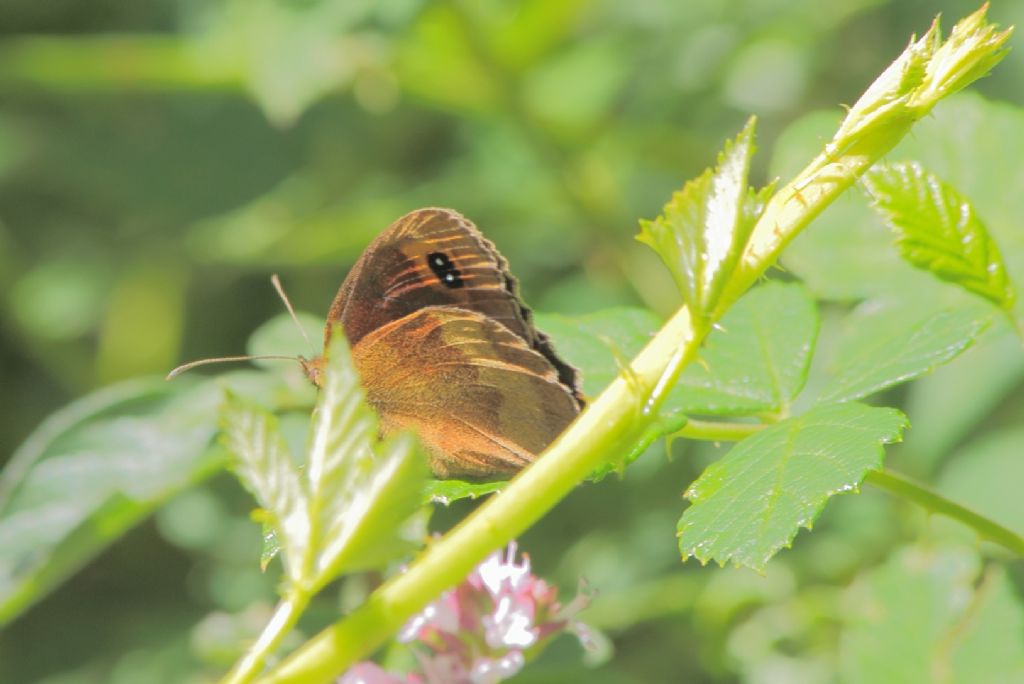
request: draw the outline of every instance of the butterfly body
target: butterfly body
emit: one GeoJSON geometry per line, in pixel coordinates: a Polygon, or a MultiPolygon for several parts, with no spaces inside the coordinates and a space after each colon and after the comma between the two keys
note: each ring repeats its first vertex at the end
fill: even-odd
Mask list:
{"type": "MultiPolygon", "coordinates": [[[[354,362],[367,392],[367,400],[380,414],[383,433],[410,428],[421,436],[436,476],[479,479],[509,476],[528,464],[575,419],[583,404],[576,370],[558,358],[546,336],[534,328],[530,311],[520,299],[506,261],[472,223],[453,210],[433,208],[414,211],[396,221],[370,244],[343,282],[328,313],[324,342],[339,323],[351,344],[354,362]]],[[[304,362],[311,380],[318,384],[323,359],[304,362]]]]}

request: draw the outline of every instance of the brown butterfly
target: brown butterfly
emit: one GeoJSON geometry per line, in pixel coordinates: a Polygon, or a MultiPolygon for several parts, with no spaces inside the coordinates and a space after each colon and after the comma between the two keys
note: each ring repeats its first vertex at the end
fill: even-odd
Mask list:
{"type": "MultiPolygon", "coordinates": [[[[344,280],[330,308],[325,329],[325,346],[333,327],[340,324],[351,345],[353,359],[367,394],[367,399],[380,415],[383,434],[407,428],[417,432],[429,452],[431,468],[438,477],[479,479],[510,476],[534,460],[578,414],[583,405],[577,371],[557,357],[547,337],[533,326],[531,312],[519,298],[516,279],[509,273],[507,262],[470,221],[451,209],[430,208],[414,211],[397,220],[370,244],[344,280]]],[[[325,360],[299,358],[310,380],[319,386],[325,360]]]]}

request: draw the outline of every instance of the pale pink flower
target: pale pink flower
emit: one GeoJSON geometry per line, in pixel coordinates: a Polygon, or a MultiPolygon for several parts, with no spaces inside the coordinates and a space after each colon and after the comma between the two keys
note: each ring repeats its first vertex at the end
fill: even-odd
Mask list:
{"type": "Polygon", "coordinates": [[[411,644],[417,656],[423,678],[401,679],[375,666],[365,671],[378,678],[360,674],[364,679],[348,679],[363,663],[350,670],[338,684],[496,684],[517,674],[525,664],[527,651],[563,631],[575,634],[585,648],[591,648],[594,642],[587,627],[573,618],[589,601],[582,589],[569,605],[562,607],[557,600],[557,589],[531,573],[529,558],[524,553],[521,562],[515,563],[517,545],[512,541],[504,552],[495,552],[486,558],[461,584],[443,594],[407,623],[398,636],[399,641],[411,644]]]}
{"type": "Polygon", "coordinates": [[[413,675],[402,677],[388,672],[372,662],[367,661],[359,663],[348,670],[344,676],[339,680],[337,684],[417,684],[423,680],[413,675]]]}

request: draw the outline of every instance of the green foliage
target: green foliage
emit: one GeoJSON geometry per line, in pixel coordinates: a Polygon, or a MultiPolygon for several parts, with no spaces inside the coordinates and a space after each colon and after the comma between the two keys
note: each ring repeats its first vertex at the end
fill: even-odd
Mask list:
{"type": "MultiPolygon", "coordinates": [[[[7,8],[0,50],[0,87],[8,105],[0,122],[0,275],[5,294],[0,443],[25,441],[0,475],[0,619],[0,680],[86,684],[207,680],[226,670],[267,623],[256,652],[235,672],[253,674],[271,651],[334,654],[319,672],[372,650],[412,612],[513,533],[547,579],[567,590],[584,577],[598,590],[589,620],[610,630],[617,656],[591,670],[553,644],[516,680],[621,682],[734,681],[1015,681],[1022,676],[1020,585],[1005,557],[1020,547],[1021,342],[987,302],[1008,310],[1024,270],[1018,218],[1024,213],[1021,109],[969,94],[934,103],[987,71],[1004,55],[1006,36],[975,13],[944,42],[935,26],[857,99],[878,61],[857,59],[861,45],[883,60],[902,46],[879,44],[880,27],[924,27],[920,7],[884,0],[744,4],[541,2],[276,2],[89,4],[68,13],[19,2],[7,8]],[[426,482],[407,441],[379,442],[349,369],[321,399],[310,443],[308,413],[317,396],[294,362],[256,362],[263,372],[226,372],[217,382],[144,380],[95,391],[111,379],[165,371],[183,359],[240,353],[245,337],[281,309],[265,279],[281,270],[314,349],[282,314],[249,336],[249,353],[311,355],[319,348],[323,313],[347,267],[382,228],[410,208],[449,205],[473,218],[506,256],[558,353],[581,369],[591,413],[533,469],[509,483],[426,482]],[[902,259],[889,231],[859,192],[837,197],[882,157],[917,161],[868,173],[919,259],[950,277],[944,281],[902,259]],[[653,215],[683,178],[696,175],[749,110],[756,112],[771,164],[754,159],[751,124],[642,231],[671,272],[627,235],[637,215],[653,215]],[[213,439],[219,411],[227,417],[235,467],[259,501],[265,534],[261,573],[250,497],[220,472],[229,458],[213,439]],[[905,383],[878,397],[907,413],[915,426],[887,462],[931,483],[939,494],[879,467],[881,446],[906,425],[898,411],[852,403],[905,383]],[[764,574],[683,564],[669,542],[682,491],[691,483],[695,501],[683,515],[681,549],[701,559],[760,567],[764,574]],[[840,108],[795,120],[802,102],[855,102],[836,133],[840,108]],[[440,502],[430,527],[440,538],[414,557],[426,501],[440,502]],[[306,647],[299,629],[284,637],[308,602],[302,630],[349,617],[306,647]],[[997,522],[1006,534],[979,559],[975,537],[997,522]],[[781,178],[780,191],[750,192],[747,178],[781,178]],[[922,516],[906,499],[953,515],[957,522],[922,516]],[[611,463],[621,477],[577,484],[611,463]],[[276,583],[285,595],[272,620],[266,611],[276,583]],[[309,593],[338,573],[346,576],[314,599],[309,593]],[[812,520],[815,532],[776,556],[812,520]],[[695,318],[674,315],[681,291],[695,318]],[[600,455],[604,467],[567,468],[600,455]],[[284,567],[268,562],[282,544],[284,567]]],[[[1017,49],[981,85],[988,98],[1016,98],[1024,69],[1017,49]]],[[[993,12],[1019,15],[1019,0],[1005,0],[993,12]]]]}
{"type": "MultiPolygon", "coordinates": [[[[891,235],[859,193],[848,193],[823,211],[817,220],[795,239],[783,254],[781,261],[784,268],[807,285],[815,297],[846,302],[904,292],[936,291],[935,280],[908,265],[895,250],[887,247],[891,240],[891,235]]],[[[820,147],[822,139],[830,135],[838,115],[829,111],[811,113],[797,120],[780,135],[769,169],[770,175],[788,177],[797,172],[801,164],[820,147]]],[[[934,116],[943,117],[945,110],[941,107],[934,116]]]]}
{"type": "Polygon", "coordinates": [[[209,448],[216,429],[211,416],[219,399],[219,389],[207,383],[173,387],[158,379],[127,381],[75,402],[49,418],[13,456],[3,474],[0,507],[0,623],[14,619],[178,491],[208,477],[222,465],[223,453],[209,448]]]}
{"type": "Polygon", "coordinates": [[[1000,430],[994,430],[980,438],[962,446],[957,451],[956,456],[939,474],[937,489],[948,497],[997,522],[1019,531],[1024,517],[1024,499],[1018,495],[1021,479],[1024,475],[1024,463],[1020,457],[1020,446],[1024,437],[1024,431],[1018,425],[1000,430]]]}
{"type": "Polygon", "coordinates": [[[1024,679],[1024,641],[1014,637],[1024,631],[1024,603],[1006,571],[991,565],[976,588],[971,607],[975,610],[974,615],[968,617],[967,632],[959,641],[958,647],[952,656],[952,667],[955,681],[967,683],[1008,682],[1024,679]]]}
{"type": "MultiPolygon", "coordinates": [[[[298,312],[297,316],[302,327],[302,331],[298,330],[290,316],[283,312],[256,329],[249,338],[246,350],[249,355],[302,355],[309,358],[319,355],[322,350],[319,346],[322,340],[323,328],[323,320],[306,313],[298,312]],[[306,339],[315,346],[311,349],[306,339]]],[[[255,361],[258,364],[269,365],[270,362],[255,361]]],[[[280,361],[274,363],[280,366],[280,361]]]]}
{"type": "Polygon", "coordinates": [[[251,681],[293,627],[314,595],[340,576],[360,570],[378,569],[417,547],[425,538],[426,516],[422,514],[421,496],[426,478],[427,464],[413,436],[402,434],[381,442],[375,413],[365,402],[365,394],[353,366],[345,336],[335,329],[326,351],[327,364],[323,375],[321,395],[314,414],[307,455],[301,473],[293,461],[274,415],[229,396],[222,413],[224,440],[233,458],[233,467],[241,481],[263,507],[259,515],[265,521],[260,566],[264,569],[277,550],[283,557],[286,580],[276,614],[228,677],[229,682],[251,681]]]}
{"type": "Polygon", "coordinates": [[[641,221],[641,230],[637,239],[653,248],[667,265],[685,301],[697,315],[707,314],[716,306],[725,281],[731,274],[739,260],[755,223],[760,217],[773,190],[771,185],[756,192],[748,186],[749,164],[754,151],[755,119],[751,118],[734,140],[727,142],[714,169],[709,169],[675,193],[658,218],[652,221],[641,221]]]}
{"type": "MultiPolygon", "coordinates": [[[[813,352],[819,322],[814,303],[803,287],[794,284],[768,283],[753,290],[732,308],[709,336],[697,361],[686,368],[663,406],[663,412],[703,415],[748,415],[785,412],[803,386],[813,352]]],[[[604,388],[649,340],[660,323],[653,313],[636,309],[613,309],[579,317],[539,316],[538,323],[552,338],[559,352],[582,373],[585,388],[590,396],[604,388]]]]}
{"type": "Polygon", "coordinates": [[[427,484],[426,497],[428,503],[434,502],[449,505],[458,500],[467,498],[474,499],[501,491],[507,483],[503,481],[480,483],[468,482],[456,480],[429,480],[427,484]]]}
{"type": "Polygon", "coordinates": [[[760,431],[733,448],[725,457],[710,466],[685,493],[691,503],[678,524],[679,548],[684,557],[693,556],[703,562],[734,563],[760,570],[781,547],[790,545],[801,526],[810,529],[829,496],[857,489],[869,470],[881,468],[883,454],[882,445],[898,441],[908,421],[899,411],[850,403],[821,406],[760,431]]]}
{"type": "Polygon", "coordinates": [[[343,569],[362,569],[379,567],[421,542],[423,530],[403,529],[410,516],[419,509],[418,492],[422,490],[426,470],[425,461],[409,436],[399,436],[375,449],[377,430],[375,414],[365,403],[359,381],[348,359],[348,349],[341,334],[336,334],[327,352],[329,364],[315,418],[305,473],[309,481],[311,540],[318,548],[313,568],[323,576],[335,575],[343,569]]]}
{"type": "MultiPolygon", "coordinates": [[[[1023,177],[1019,161],[1012,151],[1024,142],[1024,114],[1018,109],[980,99],[977,95],[958,95],[921,123],[918,133],[903,140],[893,152],[893,157],[919,159],[923,167],[951,183],[958,193],[969,198],[972,211],[986,217],[986,228],[993,240],[1000,242],[1009,275],[1019,274],[1024,263],[1015,230],[1016,218],[1024,208],[1024,202],[1013,193],[1005,193],[1000,188],[1013,187],[1023,177]]],[[[782,259],[784,266],[808,284],[817,296],[842,300],[907,293],[929,293],[936,298],[946,298],[946,289],[899,257],[897,250],[879,250],[879,245],[888,242],[886,229],[861,196],[851,195],[830,206],[813,226],[795,240],[782,259]]],[[[835,114],[821,112],[810,114],[797,121],[779,139],[770,173],[786,176],[796,171],[799,163],[820,146],[820,141],[834,126],[835,114]]]]}
{"type": "MultiPolygon", "coordinates": [[[[273,415],[257,409],[249,409],[237,399],[229,399],[223,413],[226,448],[234,455],[234,469],[239,478],[261,505],[270,528],[282,531],[275,535],[272,546],[283,547],[287,574],[291,581],[297,581],[304,573],[303,563],[310,534],[310,525],[304,505],[306,498],[300,488],[299,477],[273,415]]],[[[268,553],[266,549],[267,532],[264,532],[265,546],[260,565],[266,565],[268,553]]]]}
{"type": "Polygon", "coordinates": [[[538,314],[536,318],[537,327],[550,337],[559,354],[581,372],[584,393],[590,397],[595,396],[608,386],[628,361],[640,351],[660,325],[662,321],[652,312],[634,307],[604,310],[580,316],[538,314]]]}
{"type": "Polygon", "coordinates": [[[991,323],[991,313],[972,305],[930,312],[913,301],[909,304],[873,304],[854,312],[845,323],[845,334],[840,338],[833,362],[833,376],[823,391],[821,401],[847,401],[863,398],[898,384],[912,380],[951,360],[968,348],[991,323]]]}
{"type": "Polygon", "coordinates": [[[927,172],[918,162],[878,165],[865,176],[864,182],[875,209],[885,217],[889,225],[897,233],[897,243],[903,257],[915,266],[929,271],[940,279],[957,284],[1007,310],[1013,307],[1015,296],[998,247],[966,198],[934,174],[927,172]]]}
{"type": "Polygon", "coordinates": [[[311,104],[348,82],[356,69],[353,58],[360,48],[357,37],[345,35],[368,15],[372,3],[361,2],[296,4],[271,0],[229,1],[212,10],[208,32],[198,40],[197,51],[216,64],[226,50],[236,56],[234,64],[238,76],[258,101],[270,119],[281,125],[290,124],[311,104]]]}
{"type": "Polygon", "coordinates": [[[887,127],[899,127],[908,118],[920,118],[929,111],[939,99],[955,93],[989,72],[1005,56],[1005,44],[1013,30],[999,31],[995,25],[986,23],[984,8],[958,22],[947,39],[943,39],[939,19],[934,21],[928,31],[908,46],[851,108],[835,139],[841,139],[851,148],[880,133],[887,127]]]}
{"type": "Polygon", "coordinates": [[[698,360],[686,369],[666,403],[666,409],[701,415],[747,415],[766,414],[785,415],[804,385],[818,334],[819,320],[814,301],[803,286],[795,284],[769,283],[754,289],[733,306],[709,336],[698,360]]]}
{"type": "Polygon", "coordinates": [[[904,459],[922,472],[931,472],[987,416],[1001,406],[1014,403],[1008,396],[1024,377],[1024,357],[1021,353],[1021,338],[1004,326],[996,325],[954,364],[942,368],[910,385],[906,412],[914,417],[914,429],[909,435],[904,459]]]}
{"type": "Polygon", "coordinates": [[[262,543],[260,555],[260,567],[261,571],[265,571],[276,556],[277,557],[281,550],[280,542],[274,525],[268,522],[264,522],[262,528],[262,543]]]}
{"type": "Polygon", "coordinates": [[[898,552],[882,566],[867,573],[850,588],[844,602],[844,630],[841,643],[841,673],[845,680],[853,683],[885,681],[937,681],[936,673],[942,672],[945,681],[967,684],[993,684],[1016,681],[1024,674],[1024,645],[1019,636],[1024,624],[1024,608],[1003,571],[992,567],[983,573],[977,554],[959,547],[911,547],[898,552]]]}
{"type": "Polygon", "coordinates": [[[328,351],[329,362],[313,425],[308,456],[300,475],[272,415],[231,399],[224,410],[226,445],[235,458],[234,470],[263,508],[282,552],[289,584],[306,592],[315,592],[344,572],[379,568],[420,544],[424,534],[422,518],[417,517],[426,470],[425,461],[408,435],[378,444],[376,416],[366,404],[364,394],[351,363],[343,335],[335,335],[328,351]]]}

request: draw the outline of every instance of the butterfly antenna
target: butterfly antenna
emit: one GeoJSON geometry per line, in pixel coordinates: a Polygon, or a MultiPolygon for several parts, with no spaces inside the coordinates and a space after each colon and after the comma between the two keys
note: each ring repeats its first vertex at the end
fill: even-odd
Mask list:
{"type": "Polygon", "coordinates": [[[289,299],[284,290],[279,277],[276,273],[271,276],[271,281],[280,298],[283,302],[293,321],[315,356],[317,352],[315,348],[302,325],[300,323],[293,307],[289,299]]]}
{"type": "Polygon", "coordinates": [[[237,362],[255,360],[287,360],[296,361],[302,364],[303,362],[301,358],[293,356],[279,355],[260,355],[256,356],[242,355],[243,356],[220,357],[196,360],[179,366],[174,369],[166,376],[165,380],[170,380],[184,372],[199,366],[228,362],[237,362]]]}

